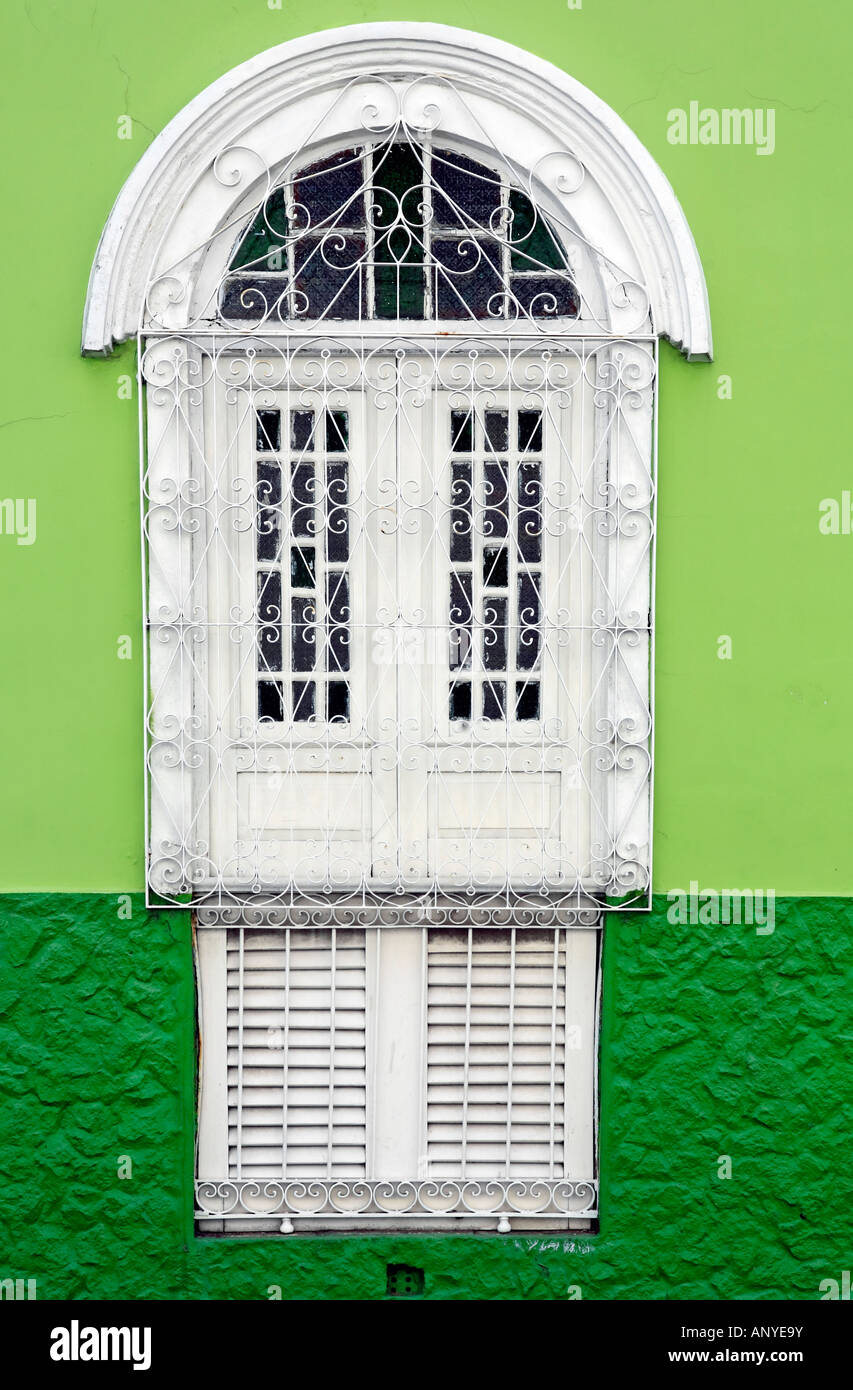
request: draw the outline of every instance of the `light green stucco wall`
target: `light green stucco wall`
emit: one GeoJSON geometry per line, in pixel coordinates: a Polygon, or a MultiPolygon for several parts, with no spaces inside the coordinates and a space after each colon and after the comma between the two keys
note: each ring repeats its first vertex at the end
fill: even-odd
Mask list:
{"type": "MultiPolygon", "coordinates": [[[[851,351],[843,271],[848,262],[849,9],[839,0],[818,6],[732,0],[701,7],[674,0],[586,0],[576,11],[557,0],[377,3],[339,0],[321,14],[329,24],[396,18],[436,20],[493,33],[560,64],[622,113],[668,174],[690,220],[708,274],[717,362],[688,366],[666,347],[662,361],[657,664],[656,886],[773,887],[778,893],[852,893],[853,858],[845,815],[853,769],[853,743],[848,734],[853,657],[843,621],[853,565],[853,538],[818,533],[818,504],[852,482],[844,418],[851,351]],[[769,158],[747,148],[668,144],[667,112],[695,101],[712,107],[774,107],[777,147],[769,158]],[[717,658],[717,637],[732,637],[733,660],[717,658]],[[721,372],[732,376],[732,400],[716,396],[721,372]]],[[[0,592],[8,678],[0,691],[0,725],[3,729],[0,890],[138,890],[143,880],[136,406],[116,396],[118,375],[134,371],[131,348],[106,361],[80,360],[78,349],[87,276],[101,228],[121,184],[155,133],[205,85],[253,53],[316,27],[321,10],[300,0],[270,10],[266,0],[99,0],[18,0],[4,8],[3,90],[8,197],[1,228],[7,330],[0,335],[5,402],[0,420],[0,497],[37,498],[37,541],[28,547],[0,535],[0,592]],[[136,638],[134,661],[117,660],[117,638],[136,638]],[[117,139],[118,116],[134,118],[133,140],[117,139]]]]}

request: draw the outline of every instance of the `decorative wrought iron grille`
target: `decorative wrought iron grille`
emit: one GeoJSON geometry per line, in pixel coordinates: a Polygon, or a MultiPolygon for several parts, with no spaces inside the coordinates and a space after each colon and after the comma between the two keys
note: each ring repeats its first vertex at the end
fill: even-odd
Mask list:
{"type": "MultiPolygon", "coordinates": [[[[651,731],[649,684],[656,354],[643,286],[586,242],[559,201],[584,189],[584,169],[573,156],[542,156],[529,171],[481,137],[468,153],[442,131],[435,85],[369,80],[361,137],[329,149],[320,123],[306,149],[274,169],[236,145],[213,160],[211,179],[234,189],[234,213],[209,242],[151,275],[139,369],[146,395],[144,492],[148,630],[149,889],[157,903],[195,902],[201,925],[269,920],[295,925],[464,924],[565,925],[593,920],[601,906],[648,904],[651,731]],[[636,313],[636,336],[605,331],[610,304],[623,325],[636,313]]],[[[465,104],[460,93],[440,83],[443,100],[465,104]]]]}

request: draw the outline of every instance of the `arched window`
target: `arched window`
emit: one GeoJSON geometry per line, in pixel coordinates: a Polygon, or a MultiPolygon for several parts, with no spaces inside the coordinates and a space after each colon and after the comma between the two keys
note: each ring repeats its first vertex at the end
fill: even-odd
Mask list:
{"type": "Polygon", "coordinates": [[[566,75],[506,44],[435,25],[366,25],[296,40],[246,63],[193,101],[148,151],[118,199],[99,246],[86,305],[84,352],[139,336],[147,645],[145,696],[149,901],[192,908],[198,936],[202,1054],[196,1211],[202,1230],[290,1232],[293,1228],[588,1229],[597,1212],[595,1085],[600,928],[608,907],[644,908],[651,893],[651,639],[658,339],[665,335],[691,358],[711,355],[703,271],[680,207],[661,172],[616,115],[566,75]]]}
{"type": "Polygon", "coordinates": [[[479,320],[490,318],[520,322],[552,318],[577,319],[580,303],[560,237],[525,190],[513,186],[508,175],[459,153],[409,139],[338,151],[285,177],[268,195],[238,247],[223,284],[220,306],[223,319],[230,322],[294,323],[303,320],[479,320]]]}

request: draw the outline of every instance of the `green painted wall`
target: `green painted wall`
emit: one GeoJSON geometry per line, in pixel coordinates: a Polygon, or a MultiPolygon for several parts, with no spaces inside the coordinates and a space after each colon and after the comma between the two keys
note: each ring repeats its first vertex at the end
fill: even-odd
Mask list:
{"type": "MultiPolygon", "coordinates": [[[[853,651],[840,618],[853,567],[853,539],[818,533],[818,504],[852,483],[843,413],[852,358],[842,274],[848,260],[849,180],[838,177],[848,161],[850,8],[840,0],[809,7],[790,0],[722,0],[705,7],[671,0],[589,0],[571,11],[563,0],[428,0],[337,0],[323,15],[332,24],[388,18],[431,19],[491,32],[562,65],[622,113],[669,175],[690,219],[707,270],[717,351],[714,365],[686,365],[670,349],[663,353],[657,675],[656,886],[662,891],[694,878],[709,886],[772,887],[781,893],[853,894],[853,862],[844,815],[853,769],[853,741],[848,737],[853,651]],[[669,145],[666,113],[693,100],[709,105],[776,109],[776,152],[763,158],[752,148],[669,145]],[[718,374],[732,376],[733,399],[717,399],[718,374]],[[733,637],[733,660],[716,658],[721,633],[733,637]]],[[[9,197],[0,229],[8,311],[15,310],[15,331],[1,334],[0,496],[37,498],[38,541],[28,548],[0,535],[0,589],[6,654],[16,673],[0,693],[3,746],[0,890],[122,891],[143,886],[140,660],[117,660],[117,637],[139,634],[136,408],[115,393],[118,375],[134,370],[130,349],[108,362],[79,359],[80,324],[88,273],[101,227],[125,177],[157,131],[208,82],[259,50],[316,27],[317,6],[298,0],[270,10],[266,0],[100,0],[16,0],[4,8],[3,84],[6,129],[22,132],[3,152],[9,197]],[[134,139],[118,140],[118,116],[134,119],[134,139]]]]}
{"type": "Polygon", "coordinates": [[[843,1098],[849,1095],[849,1041],[853,1027],[853,904],[835,899],[791,899],[778,903],[774,934],[759,937],[751,927],[676,927],[667,922],[665,899],[648,919],[616,918],[606,927],[602,1091],[602,1218],[600,1234],[568,1240],[503,1237],[294,1237],[286,1240],[198,1239],[192,1235],[193,1017],[189,924],[186,915],[147,915],[138,899],[131,920],[120,920],[115,896],[35,896],[0,899],[0,1039],[2,1108],[0,1266],[4,1277],[36,1277],[39,1298],[266,1298],[269,1285],[281,1286],[283,1298],[376,1298],[384,1295],[386,1263],[409,1263],[425,1269],[427,1298],[565,1299],[570,1284],[585,1298],[820,1298],[819,1283],[850,1267],[853,1175],[843,1098]],[[732,1158],[732,1179],[717,1178],[721,1154],[732,1158]],[[132,1159],[132,1178],[116,1177],[121,1155],[132,1159]]]}

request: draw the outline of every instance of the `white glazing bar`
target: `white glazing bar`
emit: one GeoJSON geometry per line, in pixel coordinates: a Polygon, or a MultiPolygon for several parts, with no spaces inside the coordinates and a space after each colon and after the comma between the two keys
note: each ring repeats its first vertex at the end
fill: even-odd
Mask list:
{"type": "Polygon", "coordinates": [[[510,933],[510,961],[508,1015],[508,1039],[506,1137],[505,1171],[507,1177],[511,1177],[512,1151],[512,1122],[515,1010],[516,935],[516,930],[514,926],[510,933]]]}
{"type": "Polygon", "coordinates": [[[552,1002],[551,1019],[550,1073],[549,1094],[549,1162],[548,1167],[549,1177],[555,1177],[555,1137],[556,1115],[556,1071],[557,1049],[557,1028],[560,944],[560,932],[558,928],[553,934],[552,1002]]]}
{"type": "Polygon", "coordinates": [[[466,1177],[467,1153],[467,1135],[469,1092],[469,1081],[471,1034],[471,1025],[473,929],[469,927],[467,933],[466,989],[465,1010],[465,1022],[463,1068],[462,1116],[461,1135],[461,1176],[466,1177]]]}
{"type": "Polygon", "coordinates": [[[236,1125],[236,1177],[242,1178],[242,1126],[243,1104],[243,1040],[244,1018],[244,929],[240,926],[237,930],[239,943],[238,958],[238,1030],[237,1063],[237,1102],[236,1125]]]}
{"type": "Polygon", "coordinates": [[[335,1059],[336,1030],[335,1025],[336,1001],[335,982],[336,960],[336,928],[332,927],[330,935],[330,989],[329,1046],[328,1099],[327,1175],[330,1179],[333,1175],[334,1109],[335,1059]]]}
{"type": "Polygon", "coordinates": [[[282,1176],[287,1177],[288,1147],[288,1126],[289,1050],[291,962],[290,958],[291,946],[291,928],[284,928],[285,946],[285,984],[284,1021],[282,1041],[282,1158],[281,1162],[282,1176]]]}

